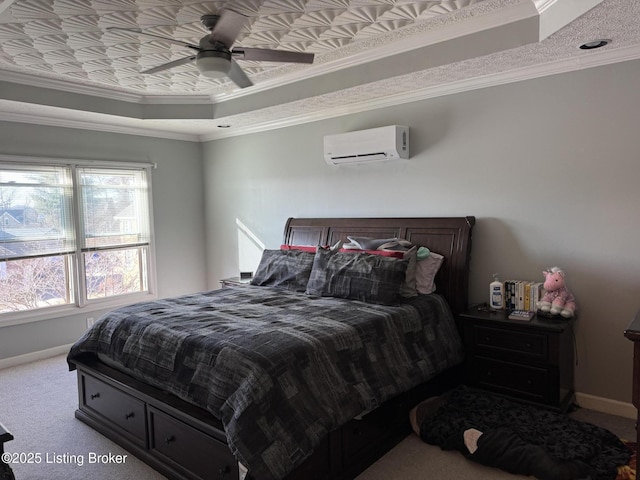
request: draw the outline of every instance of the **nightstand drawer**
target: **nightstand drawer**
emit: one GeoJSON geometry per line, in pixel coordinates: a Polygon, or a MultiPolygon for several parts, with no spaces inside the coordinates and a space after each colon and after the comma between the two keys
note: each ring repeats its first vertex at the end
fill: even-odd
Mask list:
{"type": "Polygon", "coordinates": [[[482,326],[475,326],[475,337],[474,341],[478,351],[499,351],[513,353],[543,360],[547,359],[548,351],[547,336],[543,334],[493,328],[482,326]]]}
{"type": "Polygon", "coordinates": [[[549,373],[548,369],[513,363],[478,356],[474,359],[473,376],[476,386],[537,401],[544,401],[546,392],[548,391],[549,373]]]}

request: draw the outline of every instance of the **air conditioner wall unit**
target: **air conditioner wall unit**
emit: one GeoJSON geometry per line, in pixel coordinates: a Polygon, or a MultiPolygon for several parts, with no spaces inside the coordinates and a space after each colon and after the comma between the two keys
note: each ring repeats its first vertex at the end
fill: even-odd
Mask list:
{"type": "Polygon", "coordinates": [[[409,159],[409,127],[405,126],[392,125],[383,127],[324,136],[324,158],[327,163],[333,165],[350,164],[405,159],[409,159]]]}

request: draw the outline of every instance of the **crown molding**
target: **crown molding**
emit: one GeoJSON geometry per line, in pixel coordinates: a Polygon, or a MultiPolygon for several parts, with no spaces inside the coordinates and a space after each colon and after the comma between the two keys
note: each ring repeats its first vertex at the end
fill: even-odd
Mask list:
{"type": "MultiPolygon", "coordinates": [[[[405,36],[397,39],[393,38],[398,32],[389,33],[389,42],[372,49],[367,48],[359,53],[298,70],[293,66],[283,66],[279,71],[291,71],[273,79],[266,79],[247,89],[238,89],[223,93],[214,93],[202,95],[178,95],[148,94],[126,91],[115,88],[95,85],[52,76],[44,73],[36,74],[0,67],[3,81],[36,87],[60,90],[65,92],[141,104],[205,104],[218,103],[263,92],[272,88],[319,76],[336,72],[347,67],[357,66],[418,48],[448,41],[460,37],[480,32],[537,16],[534,0],[522,0],[518,3],[484,13],[478,6],[484,6],[480,3],[475,6],[480,13],[444,25],[430,24],[427,20],[418,26],[404,28],[405,36]],[[426,28],[426,31],[406,34],[414,29],[426,28]]],[[[460,15],[459,11],[454,11],[453,15],[460,15]]],[[[539,38],[531,38],[533,43],[539,38]]],[[[350,48],[359,48],[355,45],[350,48]]]]}
{"type": "Polygon", "coordinates": [[[127,92],[118,91],[108,87],[83,84],[64,79],[49,77],[6,69],[0,69],[0,72],[3,81],[40,88],[51,89],[77,94],[104,98],[112,100],[126,101],[133,103],[143,103],[143,95],[127,92]]]}
{"type": "MultiPolygon", "coordinates": [[[[273,88],[337,72],[346,68],[365,64],[427,46],[446,42],[458,38],[525,20],[540,21],[543,12],[558,6],[560,0],[520,0],[512,5],[500,6],[500,1],[488,2],[480,2],[463,11],[453,11],[449,19],[439,18],[435,21],[425,21],[388,34],[387,41],[374,48],[357,52],[360,42],[347,47],[356,50],[354,54],[332,60],[330,59],[304,69],[297,70],[295,66],[283,66],[279,71],[285,73],[277,78],[266,78],[250,88],[233,90],[229,92],[198,95],[180,95],[148,94],[126,91],[111,87],[98,86],[87,83],[54,77],[48,74],[33,75],[22,71],[7,69],[0,69],[4,81],[40,88],[54,89],[70,93],[119,101],[142,105],[212,105],[264,93],[273,88]]],[[[587,3],[592,6],[603,0],[562,0],[564,13],[582,11],[587,3]]],[[[532,35],[530,39],[532,43],[540,40],[539,35],[532,35]]]]}
{"type": "Polygon", "coordinates": [[[83,84],[51,77],[37,76],[29,73],[10,70],[0,68],[2,81],[40,88],[51,89],[82,95],[104,98],[111,100],[122,101],[138,104],[172,105],[181,104],[190,105],[211,104],[213,100],[212,95],[168,95],[142,94],[119,91],[108,87],[83,84]]]}
{"type": "Polygon", "coordinates": [[[153,137],[196,142],[205,142],[219,139],[256,133],[318,121],[355,113],[359,113],[452,94],[559,74],[640,59],[640,47],[634,46],[609,51],[595,52],[580,57],[554,61],[549,63],[516,69],[506,72],[479,77],[434,87],[430,87],[405,93],[386,96],[367,101],[312,113],[289,117],[285,119],[244,127],[212,131],[205,134],[185,134],[166,129],[141,127],[133,125],[129,118],[118,122],[117,117],[110,116],[108,121],[69,119],[64,116],[65,109],[58,109],[59,115],[33,113],[0,112],[0,121],[35,124],[67,128],[92,130],[113,133],[153,137]]]}
{"type": "Polygon", "coordinates": [[[213,103],[213,99],[212,95],[190,95],[186,96],[182,95],[152,95],[146,94],[141,96],[139,103],[150,105],[209,105],[213,103]]]}
{"type": "Polygon", "coordinates": [[[59,109],[59,115],[12,112],[4,112],[0,111],[0,121],[31,124],[64,128],[98,131],[108,133],[112,133],[170,139],[175,140],[198,142],[202,141],[201,136],[197,135],[185,134],[163,129],[157,129],[128,125],[124,123],[117,123],[117,117],[111,117],[116,118],[115,122],[106,122],[94,121],[82,119],[69,119],[64,117],[64,109],[59,109]]]}
{"type": "Polygon", "coordinates": [[[405,93],[391,95],[355,104],[351,104],[340,107],[313,113],[289,117],[285,119],[242,128],[214,132],[200,136],[201,141],[209,141],[218,139],[255,133],[333,118],[345,115],[364,112],[468,91],[566,73],[640,59],[640,47],[635,46],[596,53],[586,57],[558,60],[544,64],[520,68],[505,72],[453,82],[445,85],[430,87],[405,93]]]}

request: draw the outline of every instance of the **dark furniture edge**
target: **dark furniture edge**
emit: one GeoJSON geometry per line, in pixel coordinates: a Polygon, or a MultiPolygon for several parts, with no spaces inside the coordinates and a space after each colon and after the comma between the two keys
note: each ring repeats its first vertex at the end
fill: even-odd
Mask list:
{"type": "Polygon", "coordinates": [[[638,311],[624,332],[625,337],[633,341],[640,341],[640,311],[638,311]]]}
{"type": "Polygon", "coordinates": [[[2,423],[0,423],[0,448],[2,448],[2,444],[3,444],[14,439],[13,435],[10,433],[2,423]]]}

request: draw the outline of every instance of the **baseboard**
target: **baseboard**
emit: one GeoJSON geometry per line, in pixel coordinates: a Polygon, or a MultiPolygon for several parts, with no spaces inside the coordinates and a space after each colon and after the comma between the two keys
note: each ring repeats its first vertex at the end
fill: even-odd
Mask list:
{"type": "Polygon", "coordinates": [[[638,414],[636,409],[632,403],[623,402],[606,398],[578,392],[576,395],[576,402],[580,407],[632,419],[636,419],[638,414]]]}
{"type": "Polygon", "coordinates": [[[43,350],[17,356],[0,359],[0,370],[6,368],[12,367],[60,355],[68,353],[73,344],[67,344],[43,350]]]}

